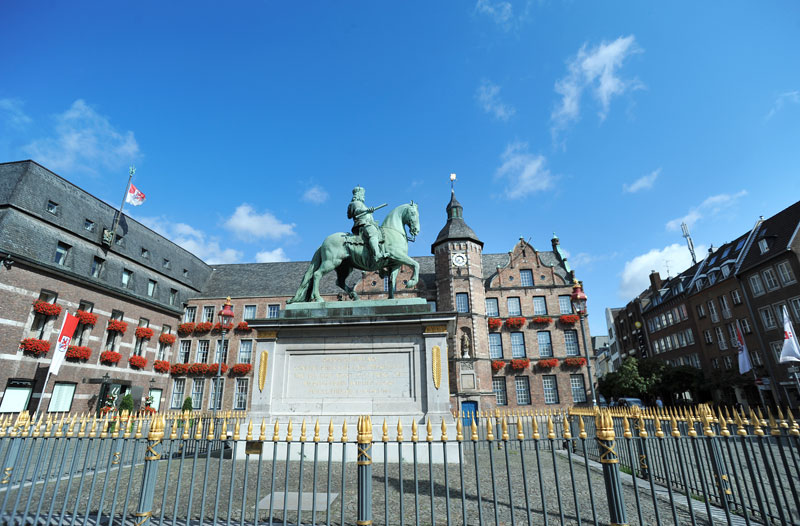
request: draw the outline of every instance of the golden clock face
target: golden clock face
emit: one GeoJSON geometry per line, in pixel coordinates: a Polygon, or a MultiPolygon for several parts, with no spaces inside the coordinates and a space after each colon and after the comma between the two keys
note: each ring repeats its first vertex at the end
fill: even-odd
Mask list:
{"type": "Polygon", "coordinates": [[[457,253],[452,256],[452,261],[455,266],[457,266],[461,267],[466,265],[466,258],[465,254],[459,253],[457,253]]]}

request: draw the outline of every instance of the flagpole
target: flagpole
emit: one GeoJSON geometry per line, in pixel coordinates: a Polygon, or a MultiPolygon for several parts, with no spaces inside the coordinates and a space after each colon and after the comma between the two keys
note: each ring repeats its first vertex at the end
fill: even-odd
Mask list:
{"type": "MultiPolygon", "coordinates": [[[[52,363],[52,357],[51,359],[51,363],[48,367],[44,384],[40,393],[39,401],[38,401],[35,413],[33,414],[38,415],[43,397],[46,389],[47,384],[49,380],[51,367],[52,363]]],[[[65,315],[63,320],[62,325],[59,331],[59,335],[62,332],[69,316],[65,315]]]]}
{"type": "MultiPolygon", "coordinates": [[[[765,400],[762,391],[757,383],[758,377],[753,366],[752,365],[752,361],[749,355],[749,350],[747,356],[750,366],[750,372],[752,373],[757,392],[758,392],[762,407],[766,407],[765,400]]],[[[742,339],[739,352],[744,352],[744,348],[743,350],[742,347],[746,348],[744,341],[744,333],[741,328],[740,322],[737,318],[736,323],[738,332],[742,339]]]]}
{"type": "Polygon", "coordinates": [[[129,190],[133,175],[135,174],[135,166],[132,165],[129,169],[129,179],[127,183],[122,202],[117,216],[114,221],[112,228],[112,245],[116,238],[116,229],[119,224],[126,199],[129,190]]]}

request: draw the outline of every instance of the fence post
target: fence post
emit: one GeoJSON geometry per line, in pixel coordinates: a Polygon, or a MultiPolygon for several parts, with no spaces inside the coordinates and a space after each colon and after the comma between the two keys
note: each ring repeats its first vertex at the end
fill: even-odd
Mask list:
{"type": "Polygon", "coordinates": [[[358,481],[357,526],[368,526],[372,525],[372,464],[371,451],[373,439],[371,417],[366,415],[359,417],[357,428],[357,461],[358,481]]]}
{"type": "Polygon", "coordinates": [[[152,419],[147,439],[148,443],[144,458],[145,462],[140,495],[136,513],[134,516],[138,519],[134,526],[148,526],[151,519],[155,488],[159,465],[161,444],[164,434],[165,422],[163,416],[156,416],[152,419]]]}
{"type": "Polygon", "coordinates": [[[621,484],[619,466],[619,457],[615,449],[615,434],[611,415],[607,409],[595,411],[596,436],[600,449],[600,460],[602,466],[610,517],[610,521],[613,526],[627,525],[626,513],[621,484]]]}
{"type": "MultiPolygon", "coordinates": [[[[703,428],[706,439],[708,455],[712,465],[712,470],[720,496],[720,499],[726,509],[734,501],[730,482],[723,459],[723,456],[711,425],[713,421],[714,416],[709,407],[705,406],[701,408],[703,428]]],[[[721,428],[721,436],[726,437],[731,435],[724,424],[721,428]]]]}
{"type": "Polygon", "coordinates": [[[644,446],[644,441],[648,436],[642,412],[637,406],[634,406],[631,411],[632,416],[635,421],[635,428],[637,432],[638,440],[635,441],[638,457],[639,473],[640,479],[649,480],[649,471],[648,464],[649,460],[647,457],[644,446]]]}

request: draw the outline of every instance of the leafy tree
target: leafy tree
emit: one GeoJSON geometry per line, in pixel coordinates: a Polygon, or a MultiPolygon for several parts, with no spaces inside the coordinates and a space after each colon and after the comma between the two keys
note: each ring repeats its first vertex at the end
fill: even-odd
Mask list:
{"type": "Polygon", "coordinates": [[[133,398],[131,394],[125,394],[122,399],[119,406],[119,412],[125,411],[132,412],[134,409],[134,403],[133,398]]]}
{"type": "Polygon", "coordinates": [[[191,397],[187,396],[184,401],[182,406],[182,410],[185,411],[193,411],[193,402],[191,397]]]}
{"type": "Polygon", "coordinates": [[[637,359],[630,357],[625,359],[618,371],[609,374],[599,381],[598,386],[601,392],[607,397],[642,397],[648,394],[650,390],[657,380],[656,376],[642,376],[639,371],[639,363],[637,359]]]}

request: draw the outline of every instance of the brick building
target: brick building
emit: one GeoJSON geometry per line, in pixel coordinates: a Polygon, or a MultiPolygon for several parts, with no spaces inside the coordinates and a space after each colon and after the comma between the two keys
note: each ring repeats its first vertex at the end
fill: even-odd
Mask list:
{"type": "MultiPolygon", "coordinates": [[[[208,374],[155,372],[154,362],[173,364],[254,364],[255,335],[241,323],[249,319],[278,317],[301,280],[309,262],[209,265],[128,217],[114,243],[104,243],[103,233],[113,225],[114,209],[32,161],[0,164],[0,259],[10,262],[0,268],[1,303],[9,307],[0,318],[1,359],[6,366],[0,376],[4,389],[0,411],[35,409],[41,396],[43,410],[92,411],[107,392],[132,393],[137,406],[148,392],[159,409],[179,408],[190,395],[196,409],[247,409],[253,386],[253,371],[243,367],[226,372],[219,384],[208,374]],[[74,313],[78,308],[98,316],[93,325],[82,325],[76,333],[76,344],[90,348],[89,360],[68,360],[41,393],[49,359],[20,350],[19,341],[30,336],[53,344],[64,315],[46,317],[35,313],[33,303],[40,299],[74,313]],[[223,346],[217,316],[225,297],[231,297],[236,317],[223,346]],[[99,360],[102,353],[109,350],[121,353],[121,360],[113,365],[99,360]],[[131,327],[123,334],[108,330],[111,320],[122,320],[131,327]],[[152,338],[135,338],[137,326],[155,329],[152,338]],[[128,365],[133,355],[145,357],[147,364],[140,369],[128,365]],[[161,334],[175,335],[174,343],[159,343],[161,334]]],[[[549,250],[540,252],[522,239],[506,254],[483,254],[483,243],[463,219],[463,208],[453,194],[447,207],[445,224],[431,248],[432,255],[413,258],[420,264],[420,281],[412,290],[404,287],[411,273],[405,267],[398,276],[396,297],[424,297],[434,310],[457,313],[456,329],[449,337],[450,380],[453,409],[478,410],[548,404],[555,407],[587,402],[588,380],[584,364],[566,365],[564,358],[586,357],[579,324],[560,316],[573,314],[569,300],[574,276],[555,236],[549,250]],[[488,319],[527,318],[519,327],[489,330],[488,319]],[[558,365],[546,368],[537,366],[539,360],[553,357],[558,365]],[[530,364],[520,369],[512,369],[511,360],[530,360],[530,364]],[[492,361],[505,360],[505,366],[493,370],[492,361]]],[[[363,299],[386,298],[389,280],[374,273],[353,272],[347,280],[363,299]]],[[[330,273],[319,286],[325,300],[336,301],[341,292],[330,273]]]]}

